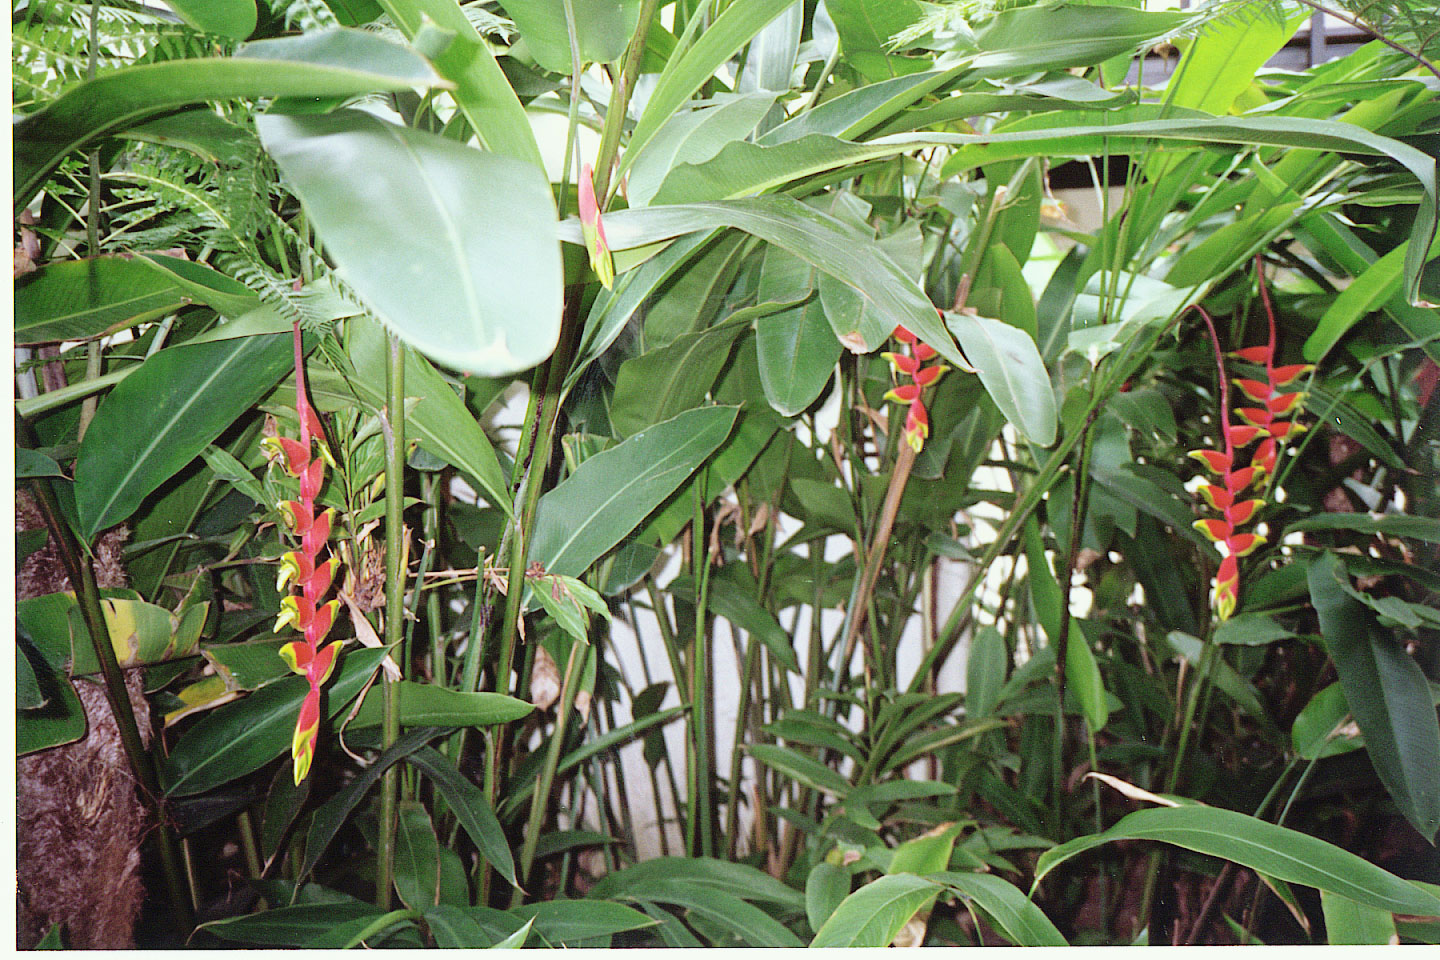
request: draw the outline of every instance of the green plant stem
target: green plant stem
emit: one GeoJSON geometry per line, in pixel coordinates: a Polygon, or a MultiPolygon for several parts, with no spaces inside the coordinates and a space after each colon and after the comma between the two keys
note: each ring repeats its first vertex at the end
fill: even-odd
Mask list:
{"type": "Polygon", "coordinates": [[[613,85],[610,103],[607,108],[597,155],[594,186],[596,197],[601,199],[605,208],[613,198],[609,194],[611,172],[635,83],[638,77],[648,38],[648,34],[659,4],[657,0],[642,0],[636,31],[623,56],[619,80],[613,85]]]}
{"type": "MultiPolygon", "coordinates": [[[[193,918],[174,832],[165,815],[154,756],[146,752],[100,602],[100,596],[93,569],[62,517],[52,489],[46,480],[31,479],[31,487],[52,541],[56,546],[76,594],[76,600],[102,672],[107,702],[114,718],[129,765],[139,787],[140,799],[158,824],[155,834],[171,907],[186,933],[193,927],[193,918]]],[[[19,420],[16,433],[30,433],[28,425],[19,420]]]]}
{"type": "Polygon", "coordinates": [[[138,369],[140,364],[136,363],[103,375],[28,398],[16,399],[14,408],[17,415],[30,419],[48,411],[59,408],[114,386],[138,369]]]}
{"type": "MultiPolygon", "coordinates": [[[[900,447],[891,476],[877,527],[871,542],[858,590],[847,612],[841,665],[848,663],[853,654],[859,633],[863,629],[873,590],[890,543],[890,538],[898,508],[913,467],[916,453],[907,443],[900,447]]],[[[872,651],[872,662],[879,664],[879,651],[872,651]]]]}
{"type": "MultiPolygon", "coordinates": [[[[1075,494],[1071,504],[1070,535],[1061,588],[1062,599],[1056,646],[1056,668],[1057,702],[1055,740],[1056,759],[1054,791],[1057,821],[1063,823],[1063,782],[1065,765],[1065,723],[1064,704],[1068,666],[1068,645],[1070,641],[1072,584],[1088,510],[1089,467],[1093,438],[1093,427],[1098,411],[1092,409],[1086,418],[1082,433],[1081,448],[1076,468],[1075,494]]],[[[1089,730],[1087,720],[1087,732],[1091,741],[1093,770],[1093,731],[1089,730]]],[[[1086,643],[1083,635],[1078,642],[1086,643]]]]}
{"type": "MultiPolygon", "coordinates": [[[[403,641],[405,572],[404,563],[403,499],[405,456],[404,387],[405,348],[398,338],[391,335],[387,372],[387,404],[384,418],[386,457],[386,645],[397,650],[403,641]]],[[[391,904],[395,827],[400,772],[393,766],[383,775],[377,843],[376,885],[376,904],[386,909],[391,904]]],[[[398,683],[385,673],[382,677],[383,692],[382,747],[389,750],[399,736],[398,683]]],[[[398,663],[402,673],[407,663],[402,654],[398,663]]]]}
{"type": "MultiPolygon", "coordinates": [[[[522,884],[530,882],[530,874],[541,829],[547,814],[551,789],[566,737],[570,715],[573,710],[579,681],[589,646],[577,641],[572,644],[568,660],[554,727],[549,737],[545,761],[532,796],[530,812],[521,852],[517,877],[522,884]]],[[[524,890],[518,885],[512,892],[511,907],[519,906],[524,896],[524,890]]]]}
{"type": "MultiPolygon", "coordinates": [[[[102,191],[99,152],[97,148],[88,152],[88,189],[86,227],[88,258],[97,258],[100,254],[100,209],[102,202],[102,191]]],[[[92,0],[90,13],[86,73],[87,80],[96,76],[98,49],[98,28],[99,0],[92,0]]],[[[95,339],[87,343],[85,381],[93,380],[102,374],[101,340],[95,339]]],[[[77,440],[82,440],[97,409],[99,399],[91,395],[82,404],[77,432],[77,440]]]]}
{"type": "Polygon", "coordinates": [[[693,782],[695,790],[689,806],[691,820],[698,824],[698,846],[691,851],[707,857],[714,855],[714,829],[711,788],[714,779],[711,752],[713,734],[710,705],[711,687],[709,675],[710,643],[707,620],[709,574],[711,568],[706,533],[703,491],[708,471],[702,467],[695,489],[692,528],[692,562],[697,585],[696,594],[693,653],[691,660],[691,694],[695,758],[693,782]]]}
{"type": "Polygon", "coordinates": [[[237,817],[237,824],[239,829],[242,846],[249,875],[252,879],[258,879],[262,876],[263,868],[259,857],[253,824],[253,820],[248,809],[240,811],[237,817]]]}

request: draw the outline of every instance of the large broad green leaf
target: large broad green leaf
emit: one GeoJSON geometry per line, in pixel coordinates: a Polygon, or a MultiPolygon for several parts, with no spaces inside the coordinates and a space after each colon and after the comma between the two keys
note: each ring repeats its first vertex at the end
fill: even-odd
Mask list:
{"type": "Polygon", "coordinates": [[[806,881],[806,916],[812,930],[818,931],[850,893],[851,877],[848,871],[827,861],[820,861],[811,870],[806,881]]]}
{"type": "Polygon", "coordinates": [[[163,0],[169,7],[188,24],[199,30],[240,40],[246,39],[255,29],[257,20],[255,0],[163,0]]]}
{"type": "Polygon", "coordinates": [[[426,61],[415,52],[368,32],[340,29],[252,43],[234,57],[172,61],[131,67],[106,74],[72,87],[45,108],[21,121],[14,129],[14,201],[17,210],[28,203],[63,156],[93,140],[121,130],[144,119],[192,103],[241,97],[334,97],[435,86],[443,82],[426,61]]]}
{"type": "Polygon", "coordinates": [[[773,105],[777,94],[771,90],[736,96],[718,95],[713,106],[679,113],[662,126],[643,153],[632,163],[627,184],[627,197],[632,208],[648,205],[669,172],[681,163],[696,164],[708,161],[729,143],[742,140],[753,131],[773,105]]]}
{"type": "MultiPolygon", "coordinates": [[[[796,115],[758,138],[758,142],[772,145],[813,134],[820,134],[849,139],[864,133],[951,80],[966,68],[962,65],[943,70],[929,71],[866,85],[831,98],[819,105],[796,115]]],[[[988,111],[974,110],[971,115],[988,111]]]]}
{"type": "Polygon", "coordinates": [[[441,137],[393,125],[361,111],[347,110],[327,115],[265,115],[256,120],[263,143],[306,208],[344,279],[404,341],[444,365],[486,376],[501,376],[531,367],[549,355],[558,339],[563,280],[553,198],[542,170],[502,155],[475,150],[441,137]]]}
{"type": "Polygon", "coordinates": [[[1406,168],[1417,180],[1424,192],[1405,253],[1403,292],[1411,302],[1418,296],[1421,274],[1437,229],[1437,178],[1435,158],[1409,145],[1344,122],[1291,117],[1260,117],[1190,118],[1174,120],[1148,120],[1110,125],[1080,124],[1058,128],[975,135],[924,134],[935,141],[960,145],[941,170],[942,178],[998,160],[1027,156],[1085,156],[1156,149],[1151,140],[1174,141],[1187,147],[1220,144],[1293,147],[1376,156],[1387,156],[1406,168]]]}
{"type": "Polygon", "coordinates": [[[1060,4],[1028,7],[1003,12],[975,34],[977,50],[969,65],[982,76],[1023,75],[1045,70],[1061,70],[1098,63],[1133,51],[1164,37],[1182,23],[1186,14],[1175,12],[1145,12],[1121,6],[1060,4]]]}
{"type": "MultiPolygon", "coordinates": [[[[1339,578],[1349,576],[1341,562],[1330,552],[1311,562],[1308,571],[1309,587],[1327,649],[1339,675],[1345,697],[1365,739],[1366,748],[1377,773],[1401,811],[1427,840],[1433,841],[1440,827],[1440,728],[1429,686],[1421,669],[1405,651],[1398,639],[1379,625],[1373,612],[1347,594],[1339,578]]],[[[1336,889],[1352,899],[1359,898],[1336,889]]]]}
{"type": "Polygon", "coordinates": [[[642,153],[645,146],[658,131],[703,84],[747,42],[792,4],[794,0],[735,0],[707,27],[684,53],[669,59],[632,134],[626,151],[621,160],[616,176],[622,176],[642,153]]]}
{"type": "Polygon", "coordinates": [[[429,815],[424,805],[413,800],[400,803],[397,815],[394,855],[394,884],[401,901],[412,910],[422,910],[437,904],[439,885],[439,844],[429,815]]]}
{"type": "Polygon", "coordinates": [[[643,878],[625,870],[624,882],[616,887],[610,898],[670,904],[683,907],[714,922],[750,946],[790,948],[803,946],[798,938],[787,928],[764,911],[748,902],[745,894],[739,894],[691,881],[682,877],[643,878]]]}
{"type": "Polygon", "coordinates": [[[728,358],[734,342],[745,329],[743,324],[729,322],[695,333],[683,335],[661,347],[624,361],[617,372],[610,412],[611,424],[617,436],[626,437],[701,404],[728,358]]]}
{"type": "MultiPolygon", "coordinates": [[[[533,711],[533,705],[504,694],[483,691],[466,693],[427,683],[403,680],[396,682],[400,725],[405,726],[486,726],[513,721],[533,711]]],[[[350,725],[356,728],[378,725],[382,719],[384,690],[375,686],[368,693],[350,725]]]]}
{"type": "MultiPolygon", "coordinates": [[[[63,671],[50,663],[20,636],[16,645],[17,673],[23,677],[27,670],[34,685],[33,693],[41,699],[41,704],[25,709],[17,709],[15,734],[16,752],[19,756],[78,740],[85,735],[87,727],[86,715],[77,694],[63,671]]],[[[17,689],[17,707],[25,707],[17,689]]]]}
{"type": "Polygon", "coordinates": [[[755,320],[755,344],[760,363],[760,383],[765,389],[765,397],[781,416],[795,416],[816,400],[840,358],[841,345],[829,327],[824,308],[817,296],[802,304],[755,320]]]}
{"type": "Polygon", "coordinates": [[[1321,903],[1325,922],[1327,941],[1330,945],[1361,945],[1365,944],[1388,945],[1396,935],[1395,918],[1390,911],[1364,905],[1327,891],[1321,891],[1321,903]]]}
{"type": "Polygon", "coordinates": [[[956,337],[987,391],[1002,413],[1028,440],[1041,446],[1048,446],[1055,441],[1057,417],[1052,388],[1043,362],[1034,341],[1023,331],[997,320],[960,313],[946,315],[947,324],[956,337]]]}
{"type": "Polygon", "coordinates": [[[232,315],[235,304],[257,307],[259,300],[242,285],[208,267],[167,257],[147,258],[104,257],[48,264],[24,278],[16,287],[14,340],[17,345],[84,340],[110,333],[169,314],[189,304],[202,301],[232,315]],[[183,264],[193,273],[184,283],[169,269],[172,264],[183,264]]]}
{"type": "Polygon", "coordinates": [[[1395,912],[1423,915],[1440,915],[1440,898],[1338,847],[1308,835],[1237,812],[1197,805],[1142,810],[1131,814],[1103,833],[1080,837],[1042,853],[1036,865],[1036,885],[1059,864],[1084,851],[1114,840],[1137,839],[1156,840],[1232,861],[1269,876],[1326,890],[1363,904],[1395,912]]]}
{"type": "Polygon", "coordinates": [[[427,776],[450,807],[482,855],[508,883],[518,887],[514,864],[504,831],[481,790],[457,771],[453,763],[431,748],[425,747],[408,756],[408,762],[427,776]]]}
{"type": "MultiPolygon", "coordinates": [[[[424,357],[407,351],[405,370],[405,391],[408,399],[415,396],[420,401],[406,412],[406,433],[415,436],[423,448],[467,473],[476,480],[490,502],[509,514],[512,510],[507,483],[492,444],[463,401],[424,357]]],[[[347,354],[355,370],[355,377],[345,377],[345,384],[362,398],[377,412],[384,409],[388,343],[382,329],[367,317],[357,316],[347,322],[347,354]]]]}
{"type": "Polygon", "coordinates": [[[533,920],[535,932],[555,946],[566,944],[580,946],[578,942],[593,937],[604,937],[631,930],[654,926],[656,922],[645,915],[623,904],[596,899],[562,900],[549,901],[517,907],[510,912],[523,920],[533,920]]]}
{"type": "Polygon", "coordinates": [[[1237,97],[1253,83],[1255,74],[1289,39],[1310,11],[1305,11],[1285,17],[1273,7],[1240,8],[1228,16],[1211,20],[1196,37],[1177,40],[1183,56],[1167,89],[1167,97],[1174,106],[1198,109],[1216,115],[1228,114],[1237,97]]]}
{"type": "Polygon", "coordinates": [[[586,896],[593,899],[615,899],[636,884],[660,883],[669,880],[685,883],[695,887],[708,888],[750,900],[776,904],[789,910],[804,911],[805,901],[803,894],[752,866],[702,857],[658,857],[603,876],[586,896]]]}
{"type": "Polygon", "coordinates": [[[722,443],[734,424],[738,409],[730,407],[710,407],[688,411],[632,436],[624,442],[585,460],[575,473],[541,498],[537,511],[530,553],[551,574],[578,576],[629,533],[662,502],[722,443]]]}
{"type": "Polygon", "coordinates": [[[81,536],[87,539],[130,516],[145,497],[189,463],[240,415],[255,405],[293,364],[291,337],[281,335],[246,338],[167,348],[155,354],[124,380],[101,403],[80,447],[75,470],[75,497],[81,536]]]}
{"type": "Polygon", "coordinates": [[[810,944],[812,948],[835,947],[884,947],[889,945],[915,914],[935,898],[941,889],[935,883],[913,874],[901,873],[881,877],[847,896],[824,923],[810,944]]]}
{"type": "Polygon", "coordinates": [[[929,63],[893,56],[888,52],[890,39],[923,16],[922,5],[914,0],[828,0],[826,7],[835,24],[846,63],[871,81],[882,80],[924,69],[929,63]]]}
{"type": "MultiPolygon", "coordinates": [[[[342,926],[348,928],[353,923],[367,924],[386,914],[382,908],[356,900],[313,903],[276,907],[257,913],[238,916],[203,924],[201,928],[216,936],[236,942],[269,946],[314,946],[316,941],[342,926]]],[[[342,946],[343,942],[330,945],[334,947],[342,946]]]]}
{"type": "MultiPolygon", "coordinates": [[[[576,41],[581,63],[609,63],[620,60],[637,26],[641,0],[572,0],[576,41]]],[[[568,75],[572,73],[572,53],[565,4],[560,0],[502,0],[501,5],[514,21],[536,62],[547,71],[568,75]]]]}
{"type": "MultiPolygon", "coordinates": [[[[309,689],[308,680],[299,676],[276,682],[203,718],[179,738],[163,765],[163,778],[168,796],[191,796],[249,773],[288,751],[300,707],[309,689]]],[[[329,716],[334,716],[361,690],[378,667],[388,648],[353,650],[345,654],[324,694],[329,716]]]]}
{"type": "MultiPolygon", "coordinates": [[[[889,329],[903,324],[953,364],[964,367],[964,361],[923,291],[874,241],[838,219],[786,196],[767,196],[712,203],[660,206],[617,212],[606,217],[607,238],[615,249],[632,247],[697,231],[731,226],[772,243],[849,286],[889,329]]],[[[578,222],[568,221],[560,227],[565,242],[582,243],[578,222]]]]}
{"type": "Polygon", "coordinates": [[[980,907],[993,920],[1000,932],[1018,946],[1037,947],[1068,946],[1067,942],[1046,915],[1016,887],[994,874],[945,872],[930,876],[980,907]]]}
{"type": "Polygon", "coordinates": [[[412,42],[428,25],[451,34],[449,41],[431,60],[444,78],[454,84],[453,98],[486,149],[543,169],[543,162],[528,116],[486,41],[455,0],[383,0],[382,7],[412,42]]]}

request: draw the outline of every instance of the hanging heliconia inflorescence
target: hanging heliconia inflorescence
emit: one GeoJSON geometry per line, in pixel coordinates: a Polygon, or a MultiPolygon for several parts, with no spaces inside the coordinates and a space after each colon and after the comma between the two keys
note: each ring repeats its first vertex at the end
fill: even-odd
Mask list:
{"type": "Polygon", "coordinates": [[[1199,493],[1220,516],[1196,520],[1193,526],[1216,545],[1222,554],[1211,603],[1219,621],[1230,618],[1238,603],[1239,574],[1238,561],[1265,542],[1264,536],[1239,529],[1251,523],[1266,501],[1242,496],[1249,488],[1261,488],[1275,475],[1280,445],[1306,428],[1287,419],[1297,411],[1304,395],[1299,392],[1282,393],[1281,389],[1311,369],[1311,365],[1273,366],[1276,344],[1275,317],[1261,276],[1261,291],[1270,325],[1268,344],[1237,351],[1234,355],[1253,363],[1266,365],[1267,382],[1238,378],[1234,382],[1249,399],[1264,406],[1241,408],[1238,412],[1247,423],[1232,426],[1229,415],[1229,384],[1215,327],[1203,308],[1195,307],[1207,326],[1214,350],[1219,377],[1223,451],[1193,450],[1189,455],[1201,461],[1220,482],[1201,485],[1199,493]],[[1237,467],[1236,452],[1256,441],[1260,441],[1245,467],[1237,467]]]}
{"type": "Polygon", "coordinates": [[[335,664],[341,641],[321,646],[334,623],[340,601],[322,602],[334,579],[340,561],[332,554],[322,562],[319,557],[328,540],[334,515],[333,508],[315,515],[315,500],[323,484],[325,463],[335,464],[324,441],[323,428],[309,402],[304,385],[303,354],[299,325],[294,328],[296,404],[300,427],[300,440],[287,437],[267,437],[261,443],[272,463],[299,481],[299,499],[281,502],[280,511],[291,538],[298,538],[298,549],[283,554],[276,590],[292,589],[284,599],[274,629],[278,633],[286,624],[301,632],[302,638],[284,645],[279,653],[294,672],[307,678],[310,688],[301,706],[292,742],[295,784],[305,779],[314,756],[320,717],[320,693],[335,664]]]}
{"type": "Polygon", "coordinates": [[[881,355],[889,361],[897,377],[901,375],[909,377],[910,382],[897,385],[885,394],[885,399],[907,404],[907,414],[902,437],[915,453],[919,453],[929,435],[929,422],[928,411],[922,400],[924,390],[935,383],[949,367],[942,364],[925,367],[921,365],[936,357],[936,349],[919,341],[917,337],[902,325],[897,325],[892,336],[907,347],[906,353],[885,352],[881,355]]]}

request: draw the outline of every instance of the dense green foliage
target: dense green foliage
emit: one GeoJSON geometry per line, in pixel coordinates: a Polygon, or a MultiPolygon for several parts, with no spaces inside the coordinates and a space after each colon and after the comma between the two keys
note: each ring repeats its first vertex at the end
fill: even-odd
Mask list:
{"type": "MultiPolygon", "coordinates": [[[[126,745],[164,820],[154,833],[141,946],[735,946],[1436,941],[1440,934],[1440,423],[1436,152],[1440,139],[1439,23],[1424,3],[1350,3],[1332,10],[1384,37],[1302,73],[1266,68],[1316,5],[1241,1],[1159,11],[1128,0],[926,3],[909,0],[207,0],[18,0],[12,5],[17,285],[17,477],[54,521],[73,570],[106,530],[125,524],[127,589],[50,594],[18,602],[17,713],[22,754],[78,740],[86,724],[65,677],[139,668],[160,736],[126,745]],[[333,670],[313,669],[297,638],[327,598],[344,647],[333,670]],[[334,510],[328,537],[301,541],[313,510],[334,510]]],[[[46,542],[22,533],[20,559],[46,542]]]]}

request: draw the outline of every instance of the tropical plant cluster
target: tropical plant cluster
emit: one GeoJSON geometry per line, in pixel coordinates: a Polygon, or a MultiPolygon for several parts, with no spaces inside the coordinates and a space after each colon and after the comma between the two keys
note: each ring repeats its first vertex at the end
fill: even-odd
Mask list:
{"type": "MultiPolygon", "coordinates": [[[[148,824],[137,860],[147,899],[106,943],[29,885],[27,789],[20,789],[21,946],[473,947],[1435,943],[1440,936],[1440,290],[1436,158],[1440,135],[1440,21],[1427,3],[1271,2],[784,0],[13,0],[16,417],[17,527],[17,753],[25,765],[109,736],[124,794],[148,824]],[[1265,66],[1320,11],[1360,32],[1355,51],[1298,72],[1265,66]]],[[[83,794],[58,816],[104,818],[83,794]]]]}

